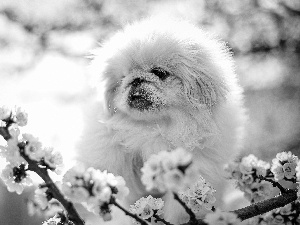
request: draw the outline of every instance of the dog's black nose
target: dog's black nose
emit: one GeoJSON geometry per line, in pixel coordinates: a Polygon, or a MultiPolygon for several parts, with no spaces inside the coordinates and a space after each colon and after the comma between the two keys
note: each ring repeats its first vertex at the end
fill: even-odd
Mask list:
{"type": "Polygon", "coordinates": [[[140,85],[141,83],[145,82],[145,80],[140,78],[136,78],[129,84],[133,87],[136,87],[140,85]]]}
{"type": "Polygon", "coordinates": [[[156,68],[152,68],[150,72],[157,76],[162,80],[164,80],[171,75],[170,74],[168,71],[167,71],[159,67],[154,67],[156,68]]]}
{"type": "Polygon", "coordinates": [[[153,103],[151,99],[151,94],[147,88],[146,84],[150,82],[147,82],[146,80],[139,78],[135,78],[130,84],[130,89],[127,101],[129,106],[132,108],[135,108],[142,111],[145,110],[146,110],[152,107],[153,103]]]}

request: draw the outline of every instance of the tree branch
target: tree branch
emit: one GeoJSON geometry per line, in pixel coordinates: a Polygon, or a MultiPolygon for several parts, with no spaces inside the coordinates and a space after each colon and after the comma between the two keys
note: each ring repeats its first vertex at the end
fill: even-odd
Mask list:
{"type": "Polygon", "coordinates": [[[118,203],[117,203],[115,198],[111,198],[111,199],[110,203],[114,205],[123,211],[126,215],[131,217],[135,219],[136,220],[142,224],[140,225],[148,225],[148,223],[139,217],[137,215],[130,212],[123,207],[118,203]]]}
{"type": "Polygon", "coordinates": [[[155,222],[159,221],[166,225],[173,225],[173,224],[158,216],[159,215],[154,215],[153,217],[157,220],[155,222]]]}
{"type": "Polygon", "coordinates": [[[282,186],[282,185],[275,181],[271,179],[266,178],[262,176],[257,177],[262,180],[264,180],[271,183],[273,186],[273,187],[277,187],[283,195],[285,193],[287,192],[287,189],[282,186]]]}
{"type": "Polygon", "coordinates": [[[198,224],[197,219],[196,221],[196,217],[193,211],[182,201],[176,193],[172,193],[174,194],[174,199],[178,201],[188,214],[189,214],[190,218],[190,224],[198,224]]]}
{"type": "Polygon", "coordinates": [[[232,212],[236,213],[241,220],[245,220],[265,213],[270,211],[274,209],[282,207],[297,200],[297,190],[287,190],[285,194],[284,192],[283,194],[273,198],[256,203],[251,205],[244,208],[233,211],[232,212]]]}
{"type": "MultiPolygon", "coordinates": [[[[59,201],[62,204],[66,211],[69,219],[77,225],[83,225],[85,224],[83,220],[81,218],[71,202],[65,199],[61,192],[53,182],[48,173],[47,169],[45,168],[40,167],[36,161],[32,160],[26,155],[24,151],[25,145],[24,143],[19,143],[18,145],[21,156],[27,161],[28,165],[28,169],[36,173],[42,178],[53,195],[53,197],[59,201]]],[[[10,139],[12,137],[11,136],[8,131],[7,127],[0,127],[0,135],[2,135],[6,141],[10,139]]]]}
{"type": "MultiPolygon", "coordinates": [[[[285,193],[276,197],[256,203],[241,209],[235,210],[230,212],[236,213],[237,215],[242,221],[262,214],[266,213],[274,209],[282,207],[297,200],[297,190],[290,190],[288,189],[285,193]]],[[[207,223],[206,223],[201,220],[197,220],[197,225],[207,225],[207,223]]],[[[187,223],[181,225],[193,225],[194,223],[189,222],[187,223]]]]}
{"type": "Polygon", "coordinates": [[[3,137],[6,141],[11,138],[11,136],[8,131],[7,127],[0,127],[0,135],[3,136],[3,137]]]}

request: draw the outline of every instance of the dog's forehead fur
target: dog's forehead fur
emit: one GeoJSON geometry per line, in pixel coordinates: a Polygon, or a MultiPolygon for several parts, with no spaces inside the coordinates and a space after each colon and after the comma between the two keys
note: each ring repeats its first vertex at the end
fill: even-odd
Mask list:
{"type": "Polygon", "coordinates": [[[126,27],[114,35],[95,52],[96,58],[93,65],[99,68],[105,65],[109,65],[105,69],[107,76],[124,76],[132,69],[140,68],[147,69],[158,65],[167,67],[171,69],[178,66],[178,63],[182,61],[182,56],[189,57],[190,60],[196,60],[203,65],[208,65],[212,60],[217,70],[221,63],[225,61],[227,62],[221,66],[225,73],[232,68],[232,61],[229,56],[228,51],[224,43],[216,40],[197,27],[185,21],[167,19],[155,18],[135,23],[126,27]]]}
{"type": "Polygon", "coordinates": [[[112,76],[116,76],[120,77],[125,76],[133,70],[139,69],[144,71],[148,71],[154,67],[161,67],[166,69],[175,71],[174,69],[178,64],[178,57],[183,54],[184,49],[181,43],[177,40],[164,33],[158,33],[154,31],[151,33],[150,31],[144,34],[143,37],[139,32],[137,36],[133,36],[130,40],[126,40],[128,32],[131,37],[132,33],[136,34],[140,30],[134,26],[136,29],[132,32],[127,29],[120,33],[116,35],[117,40],[115,46],[119,45],[119,41],[123,44],[117,48],[115,53],[111,58],[107,58],[107,62],[109,65],[107,68],[107,75],[112,76]],[[121,42],[125,39],[125,43],[121,42]]]}

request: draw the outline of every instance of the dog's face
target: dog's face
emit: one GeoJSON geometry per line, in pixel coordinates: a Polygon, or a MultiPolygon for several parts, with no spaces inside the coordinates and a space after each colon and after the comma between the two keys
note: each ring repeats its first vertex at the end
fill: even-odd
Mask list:
{"type": "MultiPolygon", "coordinates": [[[[174,49],[169,43],[164,43],[164,50],[153,49],[153,51],[146,51],[150,49],[128,49],[126,53],[136,57],[134,52],[127,52],[130,51],[139,51],[140,55],[135,58],[130,58],[128,62],[129,68],[125,75],[119,78],[120,80],[116,82],[117,84],[113,89],[113,93],[109,93],[109,89],[106,96],[112,96],[106,100],[108,100],[110,105],[121,111],[138,119],[157,119],[163,116],[169,110],[174,107],[181,107],[184,100],[183,94],[184,90],[183,82],[176,70],[177,63],[175,63],[173,58],[178,54],[178,49],[174,49]]],[[[157,39],[155,45],[159,45],[160,43],[157,39]]]]}
{"type": "Polygon", "coordinates": [[[169,112],[175,109],[184,110],[191,110],[204,108],[211,110],[225,97],[227,89],[224,80],[223,74],[227,73],[230,68],[230,60],[227,53],[224,55],[224,46],[218,42],[207,38],[203,32],[197,28],[187,23],[181,22],[166,22],[160,25],[157,20],[150,20],[127,27],[124,31],[117,34],[107,43],[102,47],[93,63],[97,67],[102,69],[102,76],[105,82],[104,94],[107,108],[111,115],[121,113],[135,120],[145,120],[160,119],[168,115],[169,112]],[[221,65],[224,60],[227,66],[221,65]]]}

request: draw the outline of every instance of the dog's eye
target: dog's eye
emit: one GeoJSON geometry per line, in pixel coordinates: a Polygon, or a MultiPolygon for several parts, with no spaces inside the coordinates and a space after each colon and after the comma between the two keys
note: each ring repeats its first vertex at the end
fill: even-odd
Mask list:
{"type": "Polygon", "coordinates": [[[157,67],[153,68],[152,68],[150,72],[154,74],[160,78],[162,80],[164,80],[171,75],[170,74],[169,72],[164,70],[164,69],[157,67]]]}

